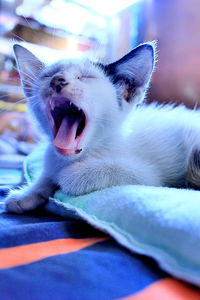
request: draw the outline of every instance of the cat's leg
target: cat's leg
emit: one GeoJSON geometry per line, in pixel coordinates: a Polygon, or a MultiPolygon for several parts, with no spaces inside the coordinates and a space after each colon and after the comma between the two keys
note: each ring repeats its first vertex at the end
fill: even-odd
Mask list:
{"type": "Polygon", "coordinates": [[[146,184],[158,186],[162,185],[160,181],[160,177],[158,173],[155,169],[152,169],[149,165],[141,166],[142,162],[138,162],[132,165],[130,162],[119,160],[115,161],[113,160],[99,160],[93,159],[93,160],[81,162],[76,162],[67,168],[63,168],[58,177],[58,183],[62,190],[66,193],[73,195],[81,195],[113,186],[121,185],[138,184],[146,184]]]}
{"type": "Polygon", "coordinates": [[[200,190],[200,149],[194,149],[191,155],[190,156],[188,164],[187,175],[186,179],[188,188],[191,188],[195,189],[200,190]]]}
{"type": "Polygon", "coordinates": [[[43,176],[41,176],[36,182],[30,185],[25,186],[20,189],[10,191],[5,201],[5,209],[9,212],[18,213],[22,213],[26,211],[33,210],[47,202],[49,197],[54,194],[53,193],[57,187],[52,181],[51,179],[43,176]]]}

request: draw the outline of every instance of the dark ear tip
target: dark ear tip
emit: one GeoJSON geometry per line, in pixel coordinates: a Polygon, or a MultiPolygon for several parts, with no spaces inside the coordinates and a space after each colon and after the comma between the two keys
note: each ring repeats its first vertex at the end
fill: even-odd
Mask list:
{"type": "Polygon", "coordinates": [[[13,47],[14,51],[15,50],[18,48],[23,47],[18,44],[14,44],[13,47]]]}
{"type": "Polygon", "coordinates": [[[157,46],[157,42],[155,39],[154,41],[148,42],[140,45],[140,46],[145,48],[153,52],[154,54],[156,51],[157,46]]]}
{"type": "Polygon", "coordinates": [[[150,51],[153,59],[155,63],[157,60],[157,42],[158,42],[157,40],[153,40],[153,41],[148,42],[140,45],[139,47],[143,47],[145,49],[150,51]]]}
{"type": "Polygon", "coordinates": [[[19,45],[18,44],[14,44],[13,46],[13,50],[16,51],[19,45]]]}
{"type": "Polygon", "coordinates": [[[15,54],[16,54],[18,50],[24,48],[22,46],[18,44],[14,44],[13,46],[13,50],[15,54]]]}
{"type": "Polygon", "coordinates": [[[24,50],[28,51],[27,50],[27,49],[19,44],[14,44],[13,47],[13,49],[15,52],[19,50],[19,49],[24,50]]]}

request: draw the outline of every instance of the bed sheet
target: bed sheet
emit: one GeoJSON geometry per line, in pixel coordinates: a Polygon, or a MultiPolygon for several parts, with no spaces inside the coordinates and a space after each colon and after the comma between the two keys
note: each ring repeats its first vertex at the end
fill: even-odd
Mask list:
{"type": "Polygon", "coordinates": [[[5,190],[1,189],[0,196],[0,299],[5,300],[39,300],[52,299],[56,300],[69,299],[99,300],[108,299],[161,300],[200,300],[200,290],[192,286],[172,278],[160,269],[152,259],[139,255],[133,254],[119,245],[107,235],[95,229],[83,221],[68,219],[53,215],[42,210],[32,213],[21,215],[9,214],[4,211],[3,205],[5,190]]]}

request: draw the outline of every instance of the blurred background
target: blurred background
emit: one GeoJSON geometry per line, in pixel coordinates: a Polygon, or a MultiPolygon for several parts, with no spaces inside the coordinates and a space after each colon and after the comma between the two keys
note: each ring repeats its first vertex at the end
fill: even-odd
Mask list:
{"type": "MultiPolygon", "coordinates": [[[[38,131],[34,129],[26,109],[26,100],[20,87],[20,83],[12,50],[13,42],[22,41],[40,57],[44,56],[46,60],[62,55],[69,58],[89,56],[94,59],[100,59],[104,62],[110,62],[118,59],[140,43],[156,39],[158,43],[158,59],[156,71],[153,75],[147,101],[185,103],[190,109],[200,104],[200,0],[194,0],[109,0],[0,0],[0,7],[0,168],[17,169],[21,167],[24,156],[31,152],[40,137],[38,131]]],[[[12,180],[11,174],[7,177],[8,172],[2,172],[0,176],[0,184],[16,181],[16,173],[12,180]]],[[[21,180],[20,175],[17,181],[21,180]]]]}

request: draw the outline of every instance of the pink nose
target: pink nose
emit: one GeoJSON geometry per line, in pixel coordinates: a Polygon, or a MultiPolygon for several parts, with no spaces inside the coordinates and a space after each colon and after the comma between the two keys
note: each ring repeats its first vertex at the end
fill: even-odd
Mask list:
{"type": "Polygon", "coordinates": [[[59,75],[55,75],[52,79],[50,83],[50,87],[55,91],[58,93],[60,93],[60,92],[64,86],[68,84],[68,83],[65,79],[65,78],[59,75]]]}

